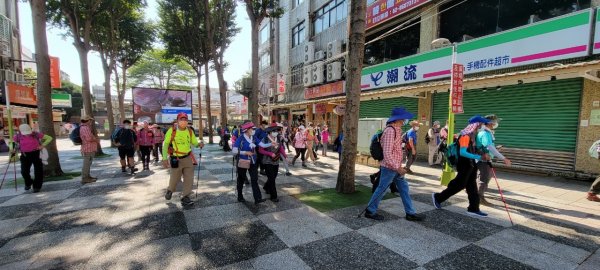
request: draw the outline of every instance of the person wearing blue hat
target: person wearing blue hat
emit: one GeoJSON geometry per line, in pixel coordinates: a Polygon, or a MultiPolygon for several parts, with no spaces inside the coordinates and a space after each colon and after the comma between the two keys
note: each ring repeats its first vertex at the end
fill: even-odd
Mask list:
{"type": "MultiPolygon", "coordinates": [[[[491,114],[484,117],[491,121],[487,124],[482,126],[477,136],[476,145],[477,143],[477,149],[480,149],[489,154],[491,160],[495,157],[499,160],[503,161],[506,166],[511,166],[511,161],[500,153],[495,145],[495,138],[493,134],[494,130],[498,127],[500,119],[495,115],[491,114]]],[[[478,192],[480,199],[480,204],[487,206],[492,205],[485,198],[485,192],[487,191],[488,185],[492,175],[491,162],[479,161],[477,167],[479,171],[478,192]]]]}
{"type": "Polygon", "coordinates": [[[387,121],[387,125],[383,132],[380,141],[381,146],[383,150],[383,159],[380,163],[380,171],[381,169],[380,181],[371,198],[365,212],[365,217],[377,220],[383,220],[384,216],[376,213],[380,202],[386,191],[390,185],[395,184],[400,194],[401,199],[403,203],[406,215],[406,219],[410,221],[422,221],[424,216],[415,212],[409,192],[409,185],[405,178],[406,169],[402,167],[403,152],[402,147],[402,131],[401,127],[410,119],[415,116],[401,107],[393,109],[390,117],[387,121]]]}
{"type": "Polygon", "coordinates": [[[477,183],[477,173],[476,160],[481,160],[485,162],[490,160],[489,155],[484,153],[479,154],[475,146],[476,138],[477,133],[481,126],[490,123],[490,120],[478,115],[469,118],[469,125],[461,131],[457,140],[460,147],[459,155],[457,166],[457,174],[455,178],[451,180],[446,189],[439,193],[432,193],[432,200],[434,207],[441,210],[441,204],[465,188],[468,195],[469,205],[467,211],[468,214],[481,217],[487,217],[486,213],[480,211],[479,206],[480,202],[479,199],[477,183]]]}

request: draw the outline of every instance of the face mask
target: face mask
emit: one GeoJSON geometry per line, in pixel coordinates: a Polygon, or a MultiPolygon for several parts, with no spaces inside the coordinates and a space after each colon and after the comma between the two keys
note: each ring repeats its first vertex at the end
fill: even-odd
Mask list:
{"type": "Polygon", "coordinates": [[[131,129],[131,126],[129,125],[125,125],[124,128],[127,129],[131,129]]]}
{"type": "Polygon", "coordinates": [[[263,129],[266,129],[268,126],[267,125],[263,125],[263,129]]]}
{"type": "Polygon", "coordinates": [[[273,137],[277,137],[279,133],[277,132],[271,132],[271,136],[273,137]]]}
{"type": "Polygon", "coordinates": [[[494,129],[498,128],[499,123],[498,125],[498,123],[494,123],[492,129],[494,129]]]}
{"type": "Polygon", "coordinates": [[[418,125],[417,127],[414,127],[415,132],[416,131],[420,130],[419,129],[418,125]]]}
{"type": "Polygon", "coordinates": [[[256,131],[254,130],[253,129],[250,133],[251,136],[254,136],[256,131]]]}

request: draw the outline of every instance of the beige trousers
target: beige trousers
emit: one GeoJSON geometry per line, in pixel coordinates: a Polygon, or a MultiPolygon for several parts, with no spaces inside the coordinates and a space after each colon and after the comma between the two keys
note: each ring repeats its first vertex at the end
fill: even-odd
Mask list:
{"type": "Polygon", "coordinates": [[[177,183],[181,181],[183,175],[183,186],[182,197],[185,197],[191,194],[192,189],[193,185],[194,175],[194,167],[192,159],[191,154],[186,157],[179,160],[179,164],[178,168],[170,168],[170,178],[168,190],[172,192],[176,192],[177,183]]]}

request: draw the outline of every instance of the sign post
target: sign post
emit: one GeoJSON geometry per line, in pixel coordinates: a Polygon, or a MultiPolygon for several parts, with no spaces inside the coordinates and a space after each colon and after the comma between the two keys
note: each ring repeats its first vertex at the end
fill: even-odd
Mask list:
{"type": "MultiPolygon", "coordinates": [[[[463,113],[463,108],[462,101],[463,91],[464,65],[456,64],[457,60],[457,45],[455,42],[452,47],[452,61],[451,84],[451,92],[449,98],[448,131],[448,136],[445,143],[449,146],[454,141],[454,134],[455,124],[454,117],[455,113],[463,113]]],[[[447,186],[450,181],[454,178],[456,174],[450,165],[446,162],[441,178],[441,185],[447,186]]]]}

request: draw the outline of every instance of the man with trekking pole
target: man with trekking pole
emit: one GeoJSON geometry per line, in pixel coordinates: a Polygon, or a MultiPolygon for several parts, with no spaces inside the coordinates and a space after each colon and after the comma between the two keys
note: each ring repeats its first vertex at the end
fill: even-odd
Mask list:
{"type": "Polygon", "coordinates": [[[405,178],[406,169],[402,167],[402,133],[401,126],[415,116],[401,107],[399,108],[394,108],[381,137],[381,146],[383,150],[383,159],[380,164],[381,173],[379,185],[373,194],[365,211],[364,216],[375,220],[383,220],[384,216],[376,213],[380,202],[386,191],[391,184],[395,184],[399,191],[406,213],[406,219],[410,221],[422,221],[425,217],[421,214],[417,214],[412,204],[411,198],[409,194],[409,185],[405,178]]]}

